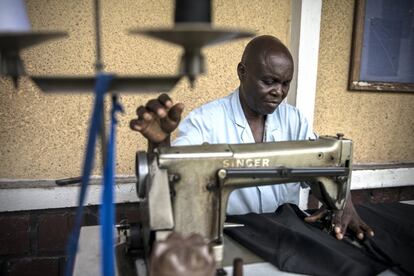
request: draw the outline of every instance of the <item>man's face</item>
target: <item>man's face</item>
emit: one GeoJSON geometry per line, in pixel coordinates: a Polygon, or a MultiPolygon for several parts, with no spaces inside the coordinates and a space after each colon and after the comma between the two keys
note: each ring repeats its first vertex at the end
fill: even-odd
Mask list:
{"type": "Polygon", "coordinates": [[[289,58],[284,55],[270,53],[261,57],[254,62],[249,62],[246,64],[239,63],[238,72],[240,80],[240,91],[242,99],[243,105],[249,109],[247,112],[259,115],[271,114],[287,96],[290,85],[293,75],[293,64],[290,58],[289,58]]]}

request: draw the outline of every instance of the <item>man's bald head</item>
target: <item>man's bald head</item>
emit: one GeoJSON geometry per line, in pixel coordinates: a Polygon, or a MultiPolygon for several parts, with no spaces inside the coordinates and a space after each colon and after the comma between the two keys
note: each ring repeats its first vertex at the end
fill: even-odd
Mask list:
{"type": "Polygon", "coordinates": [[[272,113],[287,96],[293,75],[294,67],[292,56],[286,46],[278,38],[267,35],[263,35],[255,38],[248,43],[244,51],[241,62],[238,64],[237,71],[240,82],[239,90],[242,107],[246,117],[253,117],[262,118],[264,115],[272,113]]]}
{"type": "Polygon", "coordinates": [[[241,62],[247,65],[253,62],[256,63],[264,58],[269,55],[280,55],[291,60],[293,66],[293,59],[290,52],[286,46],[277,38],[273,36],[267,35],[263,35],[254,38],[246,46],[242,56],[241,62]]]}

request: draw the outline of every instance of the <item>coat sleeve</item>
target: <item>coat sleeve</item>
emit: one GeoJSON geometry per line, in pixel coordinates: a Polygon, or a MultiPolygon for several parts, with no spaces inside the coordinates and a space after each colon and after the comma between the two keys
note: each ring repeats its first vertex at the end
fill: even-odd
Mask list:
{"type": "Polygon", "coordinates": [[[202,121],[199,120],[197,114],[191,112],[179,125],[177,137],[172,143],[173,146],[197,145],[203,144],[203,133],[201,125],[202,125],[202,121]]]}

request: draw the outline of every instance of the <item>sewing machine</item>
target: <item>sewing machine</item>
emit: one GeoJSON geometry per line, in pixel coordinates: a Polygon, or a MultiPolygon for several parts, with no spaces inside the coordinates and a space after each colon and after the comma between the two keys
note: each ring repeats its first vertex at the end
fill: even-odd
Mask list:
{"type": "MultiPolygon", "coordinates": [[[[141,201],[140,206],[143,223],[137,228],[132,228],[125,232],[127,247],[131,250],[140,249],[142,258],[148,258],[152,243],[164,239],[173,231],[184,234],[199,233],[213,248],[217,268],[223,268],[223,230],[227,203],[230,193],[237,188],[294,182],[307,182],[315,196],[329,209],[343,209],[349,192],[352,166],[352,141],[343,138],[339,133],[337,137],[325,136],[310,141],[292,141],[252,144],[226,144],[173,147],[160,147],[152,153],[138,152],[136,162],[137,184],[137,192],[141,201]]],[[[140,265],[145,267],[145,262],[140,261],[140,265]]],[[[137,271],[146,271],[142,267],[137,271]]]]}

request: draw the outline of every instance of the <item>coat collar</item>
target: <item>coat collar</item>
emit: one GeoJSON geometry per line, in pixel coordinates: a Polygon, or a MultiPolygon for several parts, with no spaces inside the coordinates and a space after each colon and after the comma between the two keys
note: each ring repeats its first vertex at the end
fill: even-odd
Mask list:
{"type": "Polygon", "coordinates": [[[239,96],[239,89],[237,88],[231,95],[230,101],[232,112],[230,113],[232,117],[233,118],[231,118],[236,127],[238,134],[239,140],[244,143],[254,143],[254,140],[253,135],[244,114],[241,104],[239,96]]]}
{"type": "MultiPolygon", "coordinates": [[[[237,88],[231,95],[230,101],[232,110],[232,120],[239,129],[240,127],[239,136],[243,142],[254,142],[253,136],[250,128],[244,114],[241,104],[239,96],[239,89],[237,88]]],[[[280,110],[278,106],[274,113],[268,115],[266,120],[266,133],[267,141],[277,141],[280,139],[281,133],[280,110]]]]}
{"type": "Polygon", "coordinates": [[[239,89],[238,88],[232,93],[230,101],[231,105],[233,118],[232,119],[234,123],[238,126],[242,128],[247,128],[248,124],[246,119],[242,108],[241,105],[239,93],[239,89]]]}

